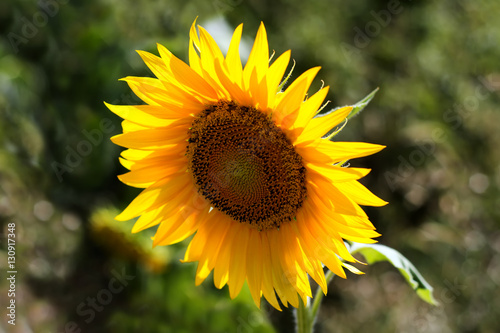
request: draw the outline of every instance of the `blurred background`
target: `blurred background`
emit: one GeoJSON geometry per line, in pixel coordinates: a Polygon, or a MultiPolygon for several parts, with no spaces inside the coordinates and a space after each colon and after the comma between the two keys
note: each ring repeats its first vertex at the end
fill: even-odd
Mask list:
{"type": "Polygon", "coordinates": [[[243,54],[249,51],[261,20],[266,24],[270,45],[277,55],[291,48],[296,64],[293,78],[312,66],[323,66],[312,90],[324,83],[331,86],[331,107],[355,103],[378,86],[380,91],[364,112],[351,121],[336,139],[384,144],[388,148],[374,156],[351,161],[351,165],[374,169],[363,181],[375,193],[391,203],[385,207],[366,210],[382,236],[378,240],[406,255],[434,288],[434,297],[442,304],[437,308],[420,301],[396,270],[387,263],[360,268],[368,274],[333,280],[316,324],[319,332],[498,332],[500,268],[499,194],[500,174],[500,114],[497,106],[500,99],[500,2],[490,1],[305,1],[293,0],[133,1],[3,0],[0,4],[0,214],[2,229],[0,268],[7,275],[7,224],[16,223],[16,327],[7,324],[8,280],[0,280],[1,331],[22,332],[292,332],[292,311],[276,312],[263,302],[263,312],[255,307],[246,286],[237,300],[230,301],[228,289],[216,290],[210,277],[200,287],[194,287],[195,264],[180,264],[187,242],[164,248],[151,249],[151,231],[131,235],[132,222],[117,222],[112,218],[140,192],[118,182],[116,175],[126,172],[117,162],[121,149],[108,140],[120,131],[120,119],[103,106],[103,101],[115,104],[140,104],[125,83],[116,81],[125,76],[153,76],[134,50],[156,51],[156,42],[162,43],[181,59],[187,61],[188,33],[194,18],[211,32],[224,50],[235,26],[244,22],[243,54]]]}

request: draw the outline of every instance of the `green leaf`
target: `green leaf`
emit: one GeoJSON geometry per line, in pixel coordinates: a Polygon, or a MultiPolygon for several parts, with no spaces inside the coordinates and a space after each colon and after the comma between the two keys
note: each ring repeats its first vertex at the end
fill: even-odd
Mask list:
{"type": "MultiPolygon", "coordinates": [[[[340,128],[336,128],[332,129],[323,137],[330,140],[342,130],[346,124],[349,119],[350,119],[362,111],[369,103],[373,98],[379,89],[378,87],[361,100],[355,104],[351,105],[353,107],[351,111],[340,128]]],[[[321,116],[325,116],[331,113],[336,111],[343,107],[334,108],[321,116]]]]}
{"type": "Polygon", "coordinates": [[[438,303],[432,295],[433,289],[410,261],[397,251],[389,247],[378,244],[362,244],[353,242],[350,249],[352,254],[359,253],[363,255],[369,265],[381,261],[387,261],[397,268],[417,294],[421,299],[432,305],[438,305],[438,303]]]}
{"type": "Polygon", "coordinates": [[[378,87],[374,90],[364,98],[352,106],[353,108],[352,110],[347,117],[348,120],[356,115],[362,111],[369,103],[374,97],[377,92],[378,92],[379,88],[378,87]]]}

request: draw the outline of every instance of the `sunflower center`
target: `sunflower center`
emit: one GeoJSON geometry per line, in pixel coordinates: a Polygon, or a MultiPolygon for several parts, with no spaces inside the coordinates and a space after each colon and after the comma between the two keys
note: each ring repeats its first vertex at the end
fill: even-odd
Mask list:
{"type": "Polygon", "coordinates": [[[187,147],[188,167],[192,174],[198,191],[216,208],[241,223],[246,223],[259,230],[277,229],[281,224],[294,218],[306,195],[305,170],[301,158],[283,132],[263,113],[252,107],[243,107],[229,101],[219,101],[216,105],[207,106],[193,122],[190,131],[190,139],[187,147]]]}

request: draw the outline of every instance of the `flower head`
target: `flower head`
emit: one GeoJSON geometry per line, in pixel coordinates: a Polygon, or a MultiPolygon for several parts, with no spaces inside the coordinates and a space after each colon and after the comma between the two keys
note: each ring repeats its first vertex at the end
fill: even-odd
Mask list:
{"type": "Polygon", "coordinates": [[[138,52],[157,78],[129,77],[124,79],[145,105],[126,106],[106,105],[123,119],[123,133],[112,138],[113,142],[128,149],[122,153],[121,163],[130,171],[118,177],[126,184],[144,189],[116,219],[123,220],[139,217],[133,228],[133,232],[159,225],[153,240],[153,245],[168,245],[179,242],[194,234],[185,254],[184,262],[198,261],[196,284],[200,284],[213,271],[214,283],[220,289],[227,283],[232,299],[238,294],[246,280],[257,307],[262,295],[276,308],[280,308],[276,293],[284,305],[298,306],[300,297],[304,300],[312,295],[308,275],[312,277],[326,293],[327,288],[323,271],[323,264],[339,276],[345,277],[343,267],[352,268],[343,261],[355,262],[344,244],[344,240],[370,243],[379,235],[359,205],[380,206],[386,204],[357,181],[368,173],[369,169],[341,167],[347,159],[374,154],[384,146],[354,142],[333,142],[322,137],[347,118],[353,107],[344,107],[322,116],[316,116],[330,88],[325,87],[308,97],[307,92],[320,67],[312,68],[301,75],[281,92],[282,81],[290,59],[290,50],[270,62],[266,31],[262,23],[246,65],[242,66],[239,53],[242,25],[237,26],[225,57],[207,31],[193,23],[190,33],[189,52],[189,65],[180,60],[162,45],[158,45],[159,57],[146,52],[138,52]]]}

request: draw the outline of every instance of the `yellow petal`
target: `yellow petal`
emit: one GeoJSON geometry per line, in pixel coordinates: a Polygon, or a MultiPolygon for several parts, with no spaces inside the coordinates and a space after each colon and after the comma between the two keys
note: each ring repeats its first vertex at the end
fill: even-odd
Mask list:
{"type": "Polygon", "coordinates": [[[329,180],[334,183],[356,180],[361,178],[367,175],[370,171],[370,169],[346,167],[342,167],[331,165],[321,165],[313,163],[306,163],[306,168],[316,174],[329,180]]]}
{"type": "Polygon", "coordinates": [[[345,273],[342,268],[341,262],[325,240],[325,235],[322,229],[318,227],[316,223],[311,223],[311,216],[306,215],[302,210],[297,213],[297,225],[305,245],[305,248],[309,256],[313,257],[317,257],[335,274],[344,278],[346,277],[345,273]]]}
{"type": "Polygon", "coordinates": [[[351,181],[349,182],[341,183],[337,183],[335,186],[342,192],[352,199],[352,200],[361,205],[372,206],[378,206],[376,207],[387,205],[385,204],[389,203],[379,198],[364,186],[357,181],[351,181]]]}
{"type": "Polygon", "coordinates": [[[268,69],[269,55],[269,50],[267,36],[265,28],[263,23],[261,22],[256,38],[247,62],[243,71],[243,75],[244,85],[246,89],[256,88],[256,86],[264,77],[268,69]],[[251,80],[253,71],[256,74],[253,80],[251,80]]]}
{"type": "Polygon", "coordinates": [[[134,168],[139,168],[151,165],[155,165],[158,166],[166,163],[174,165],[186,164],[186,159],[185,152],[186,146],[184,142],[178,144],[168,145],[161,149],[149,150],[129,149],[125,150],[121,153],[122,157],[134,162],[134,168]]]}
{"type": "Polygon", "coordinates": [[[288,50],[275,60],[270,66],[266,76],[267,84],[268,92],[269,90],[268,97],[268,106],[272,108],[275,106],[278,89],[279,84],[280,84],[289,62],[291,53],[290,50],[288,50]]]}
{"type": "Polygon", "coordinates": [[[304,80],[290,89],[288,89],[283,93],[281,94],[283,97],[273,113],[273,118],[276,124],[284,130],[291,128],[295,120],[294,118],[297,114],[303,101],[306,90],[307,82],[304,80]]]}
{"type": "Polygon", "coordinates": [[[294,238],[296,238],[298,246],[299,256],[301,259],[301,266],[317,283],[322,289],[325,295],[327,291],[327,287],[326,282],[321,263],[317,257],[308,257],[305,245],[297,226],[297,222],[295,221],[289,224],[295,235],[294,238]]]}
{"type": "Polygon", "coordinates": [[[318,226],[321,226],[326,233],[331,238],[335,247],[335,252],[344,257],[345,260],[354,261],[353,257],[347,253],[344,244],[341,239],[342,238],[355,241],[359,241],[363,243],[375,243],[372,239],[381,235],[372,229],[374,228],[368,228],[364,225],[356,223],[348,222],[352,217],[329,212],[322,210],[317,207],[306,203],[305,206],[305,211],[309,217],[316,219],[318,226]]]}
{"type": "Polygon", "coordinates": [[[122,166],[129,170],[131,169],[134,163],[133,161],[129,161],[125,159],[121,158],[119,158],[119,162],[123,165],[122,166]]]}
{"type": "Polygon", "coordinates": [[[321,67],[315,67],[308,70],[302,74],[286,89],[284,93],[279,95],[278,99],[280,101],[275,111],[281,113],[282,117],[286,119],[285,126],[290,129],[297,119],[298,113],[305,98],[305,96],[314,78],[317,74],[321,67]]]}
{"type": "Polygon", "coordinates": [[[219,63],[221,62],[216,62],[214,67],[218,77],[221,83],[228,92],[231,97],[231,99],[241,105],[251,105],[251,99],[248,93],[242,90],[241,85],[231,79],[229,74],[228,74],[226,69],[219,63]]]}
{"type": "Polygon", "coordinates": [[[183,172],[187,172],[187,166],[180,167],[177,165],[169,165],[167,164],[160,167],[158,166],[145,166],[141,168],[134,169],[134,170],[122,175],[117,177],[124,183],[133,186],[136,184],[150,183],[150,185],[160,179],[174,175],[183,172]]]}
{"type": "Polygon", "coordinates": [[[199,27],[200,35],[200,53],[203,76],[216,90],[219,98],[228,98],[229,96],[228,92],[224,88],[219,79],[215,70],[215,62],[223,62],[224,60],[222,53],[216,43],[207,31],[201,27],[199,27]]]}
{"type": "Polygon", "coordinates": [[[344,267],[350,271],[352,273],[360,275],[364,274],[366,274],[355,267],[351,265],[346,263],[342,263],[343,267],[344,267]]]}
{"type": "Polygon", "coordinates": [[[186,175],[187,176],[182,176],[172,179],[163,179],[141,192],[128,206],[124,211],[115,218],[120,221],[127,221],[142,214],[146,210],[156,208],[172,199],[181,189],[185,189],[192,181],[190,176],[186,175]]]}
{"type": "Polygon", "coordinates": [[[296,145],[296,150],[298,154],[308,162],[321,163],[326,163],[330,164],[351,159],[370,155],[382,150],[385,146],[360,142],[334,142],[324,139],[317,139],[315,140],[301,143],[296,145]]]}
{"type": "Polygon", "coordinates": [[[247,265],[247,280],[250,291],[253,299],[256,305],[260,308],[261,289],[262,283],[263,267],[262,263],[263,259],[262,240],[261,239],[260,232],[254,229],[249,229],[249,238],[246,261],[247,265]]]}
{"type": "Polygon", "coordinates": [[[196,30],[196,23],[197,19],[196,17],[190,29],[190,42],[193,43],[197,50],[200,51],[200,42],[197,31],[196,30]]]}
{"type": "Polygon", "coordinates": [[[215,90],[194,70],[182,61],[173,55],[170,51],[160,44],[157,45],[160,55],[172,77],[175,81],[179,82],[182,87],[189,89],[189,92],[193,94],[199,95],[206,99],[206,102],[213,102],[217,101],[217,95],[215,90]]]}
{"type": "Polygon", "coordinates": [[[137,124],[148,127],[163,127],[172,124],[176,120],[181,116],[171,113],[166,109],[162,107],[146,105],[113,105],[105,103],[106,106],[114,113],[121,117],[137,124]]]}
{"type": "MultiPolygon", "coordinates": [[[[189,198],[196,190],[192,191],[194,190],[188,186],[183,189],[172,199],[163,205],[157,208],[153,209],[147,209],[139,218],[134,225],[131,233],[136,233],[148,228],[149,228],[175,216],[181,215],[180,212],[184,204],[189,198]]],[[[187,217],[184,212],[183,216],[187,217]]]]}
{"type": "Polygon", "coordinates": [[[122,150],[121,155],[122,157],[128,160],[133,160],[133,161],[142,159],[154,153],[153,151],[142,150],[134,149],[127,149],[123,151],[122,150]]]}
{"type": "Polygon", "coordinates": [[[239,293],[243,285],[246,278],[247,271],[246,270],[246,263],[248,247],[249,235],[249,231],[247,226],[240,223],[238,223],[235,227],[239,230],[236,231],[235,238],[232,245],[230,263],[230,271],[228,279],[228,283],[230,294],[231,299],[234,299],[239,293]]]}
{"type": "Polygon", "coordinates": [[[156,149],[164,147],[167,145],[176,144],[188,140],[187,126],[184,128],[179,126],[174,128],[167,129],[163,128],[157,128],[142,130],[116,135],[111,138],[112,142],[123,147],[141,149],[156,149]]]}
{"type": "Polygon", "coordinates": [[[184,208],[174,218],[169,221],[162,221],[154,237],[153,246],[163,245],[164,246],[174,244],[182,241],[193,234],[197,229],[200,223],[200,220],[204,219],[208,213],[208,207],[200,212],[195,210],[191,210],[184,208]]]}
{"type": "Polygon", "coordinates": [[[231,221],[229,229],[224,240],[219,240],[222,242],[221,246],[216,262],[214,270],[214,283],[217,288],[221,289],[227,283],[229,275],[230,267],[230,263],[232,243],[234,241],[236,234],[238,230],[238,222],[231,221]]]}
{"type": "MultiPolygon", "coordinates": [[[[146,127],[130,121],[125,119],[121,122],[123,134],[130,132],[133,132],[145,130],[149,129],[149,127],[146,127]]],[[[110,139],[113,140],[113,138],[110,139]]]]}
{"type": "Polygon", "coordinates": [[[236,82],[241,88],[242,80],[242,65],[239,52],[239,49],[242,32],[243,24],[240,24],[235,30],[233,34],[227,54],[224,63],[225,68],[234,82],[236,82]]]}
{"type": "Polygon", "coordinates": [[[283,250],[279,252],[281,259],[281,261],[285,271],[285,276],[298,293],[305,296],[312,297],[311,289],[307,275],[303,269],[304,264],[301,260],[302,258],[298,244],[298,243],[294,237],[293,232],[289,224],[283,224],[280,229],[276,239],[278,244],[283,250]]]}
{"type": "Polygon", "coordinates": [[[314,140],[320,138],[332,129],[346,118],[352,110],[352,106],[347,106],[337,110],[326,115],[313,118],[308,124],[307,126],[297,139],[295,143],[298,143],[310,140],[314,140]]]}
{"type": "Polygon", "coordinates": [[[277,300],[274,289],[278,288],[278,286],[275,286],[273,282],[273,275],[272,273],[274,269],[273,264],[271,258],[271,252],[269,244],[269,240],[266,232],[261,232],[262,248],[262,264],[263,268],[262,283],[262,288],[263,294],[267,301],[275,308],[280,311],[282,311],[277,300]]]}
{"type": "Polygon", "coordinates": [[[190,30],[189,53],[189,62],[190,66],[194,71],[200,75],[202,75],[201,66],[201,61],[199,56],[197,52],[199,52],[199,46],[200,44],[198,36],[196,29],[196,19],[195,19],[192,25],[190,30]]]}
{"type": "Polygon", "coordinates": [[[302,105],[299,113],[292,128],[305,128],[307,125],[317,112],[327,95],[329,90],[329,86],[326,86],[316,93],[307,99],[302,105]]]}
{"type": "MultiPolygon", "coordinates": [[[[202,223],[199,228],[197,232],[191,241],[185,253],[184,259],[180,261],[185,262],[199,261],[205,251],[208,246],[207,242],[211,239],[212,235],[217,234],[217,238],[224,238],[224,234],[219,234],[214,231],[216,227],[220,227],[222,225],[220,223],[216,223],[216,215],[212,209],[209,213],[206,219],[202,223]]],[[[217,244],[219,242],[211,242],[217,244]]],[[[212,256],[212,252],[208,255],[212,256]]]]}
{"type": "MultiPolygon", "coordinates": [[[[364,217],[366,216],[365,212],[353,201],[341,192],[330,182],[326,179],[322,178],[316,178],[314,182],[315,187],[308,187],[310,194],[312,200],[319,202],[319,200],[315,200],[315,196],[323,197],[323,202],[325,201],[324,199],[329,200],[331,205],[334,206],[330,210],[327,204],[324,210],[326,212],[334,212],[341,214],[357,216],[364,217]]],[[[320,206],[317,207],[320,209],[320,206]]]]}
{"type": "Polygon", "coordinates": [[[274,285],[279,287],[276,291],[286,307],[288,301],[293,307],[298,307],[299,303],[297,292],[294,287],[289,281],[287,277],[288,272],[287,267],[282,261],[280,257],[284,250],[280,245],[277,236],[278,230],[275,229],[267,232],[270,242],[269,244],[271,249],[273,266],[273,281],[274,285]]]}
{"type": "MultiPolygon", "coordinates": [[[[200,262],[203,262],[204,268],[209,271],[209,272],[213,270],[218,261],[219,255],[224,243],[225,243],[228,232],[231,228],[232,224],[227,218],[223,217],[221,213],[217,212],[214,214],[210,214],[214,217],[211,221],[215,228],[210,228],[202,232],[205,234],[204,238],[208,237],[209,238],[203,247],[200,248],[201,244],[198,246],[200,253],[200,262]],[[214,236],[218,238],[218,242],[212,242],[214,236]]],[[[196,280],[198,285],[200,280],[203,276],[197,276],[196,280]]],[[[214,279],[214,285],[215,283],[215,277],[214,279]]]]}
{"type": "Polygon", "coordinates": [[[169,80],[168,71],[165,65],[161,58],[154,55],[150,53],[145,51],[137,50],[137,52],[143,60],[144,62],[158,79],[167,81],[169,80]]]}
{"type": "Polygon", "coordinates": [[[165,205],[158,207],[147,212],[143,212],[139,219],[135,222],[131,232],[136,233],[154,226],[158,225],[165,218],[162,214],[163,210],[165,209],[165,205]]]}
{"type": "Polygon", "coordinates": [[[187,108],[185,112],[193,112],[193,110],[197,110],[197,112],[203,110],[205,102],[187,93],[177,86],[166,81],[161,81],[151,78],[127,77],[120,80],[127,82],[135,94],[149,105],[159,105],[168,108],[175,106],[183,108],[187,108]]]}

